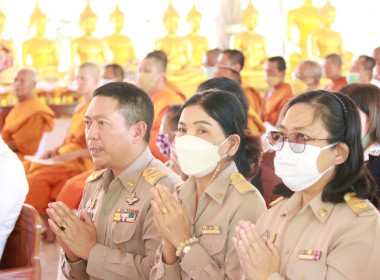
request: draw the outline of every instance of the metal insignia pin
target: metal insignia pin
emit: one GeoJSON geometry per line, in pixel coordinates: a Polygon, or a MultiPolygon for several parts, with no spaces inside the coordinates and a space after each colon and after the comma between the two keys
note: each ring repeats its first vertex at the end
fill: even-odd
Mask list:
{"type": "Polygon", "coordinates": [[[133,192],[131,195],[131,197],[127,198],[126,201],[129,205],[132,205],[140,199],[136,197],[136,192],[133,192]]]}

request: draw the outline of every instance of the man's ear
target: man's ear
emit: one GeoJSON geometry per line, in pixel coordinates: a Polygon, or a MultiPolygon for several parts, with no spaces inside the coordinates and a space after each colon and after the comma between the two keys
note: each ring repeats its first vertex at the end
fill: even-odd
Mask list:
{"type": "Polygon", "coordinates": [[[140,142],[144,137],[147,131],[147,126],[145,122],[141,121],[140,121],[136,123],[131,127],[134,129],[133,142],[133,144],[136,144],[140,142]]]}
{"type": "Polygon", "coordinates": [[[339,165],[345,162],[348,157],[349,153],[349,148],[346,143],[341,142],[339,143],[338,143],[336,147],[335,146],[336,152],[334,159],[334,162],[332,162],[336,165],[339,165]]]}
{"type": "Polygon", "coordinates": [[[229,143],[229,147],[227,153],[227,155],[232,157],[233,156],[235,155],[239,147],[241,140],[239,135],[235,134],[234,134],[230,136],[229,143]]]}

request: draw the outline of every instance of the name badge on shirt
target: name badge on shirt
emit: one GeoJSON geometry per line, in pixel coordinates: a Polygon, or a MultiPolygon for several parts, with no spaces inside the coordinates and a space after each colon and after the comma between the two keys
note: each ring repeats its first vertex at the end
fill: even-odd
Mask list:
{"type": "Polygon", "coordinates": [[[320,260],[322,252],[317,250],[313,250],[309,249],[310,250],[300,250],[299,252],[298,259],[307,260],[312,260],[316,261],[320,260]]]}
{"type": "Polygon", "coordinates": [[[202,234],[209,235],[219,235],[221,233],[220,226],[216,225],[203,225],[202,228],[202,234]]]}
{"type": "Polygon", "coordinates": [[[119,208],[115,213],[114,217],[113,218],[113,223],[124,222],[130,223],[134,223],[138,215],[138,210],[127,209],[123,209],[119,208]]]}

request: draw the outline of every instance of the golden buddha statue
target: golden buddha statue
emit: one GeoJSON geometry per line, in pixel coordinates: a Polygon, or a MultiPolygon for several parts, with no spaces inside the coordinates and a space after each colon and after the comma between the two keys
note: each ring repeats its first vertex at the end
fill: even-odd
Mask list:
{"type": "Polygon", "coordinates": [[[335,31],[331,30],[331,25],[334,23],[336,15],[336,9],[331,4],[329,0],[328,0],[325,5],[320,11],[320,16],[322,24],[322,28],[314,32],[310,35],[309,42],[310,57],[316,59],[322,59],[326,56],[333,53],[338,54],[342,57],[343,61],[352,60],[352,54],[344,51],[343,46],[343,41],[340,33],[335,31]]]}
{"type": "Polygon", "coordinates": [[[312,0],[305,0],[304,4],[300,7],[289,11],[287,14],[287,36],[288,40],[296,45],[299,49],[300,54],[302,59],[308,58],[308,36],[313,32],[318,30],[321,26],[321,21],[319,15],[319,9],[313,5],[312,0]]]}
{"type": "Polygon", "coordinates": [[[105,58],[106,48],[105,44],[102,39],[94,38],[92,35],[96,28],[97,16],[90,7],[89,0],[87,0],[86,6],[84,10],[80,15],[79,21],[80,27],[84,33],[81,37],[73,39],[71,42],[71,61],[73,65],[78,66],[83,63],[88,62],[92,62],[100,65],[105,62],[105,58]]]}
{"type": "Polygon", "coordinates": [[[195,4],[194,2],[192,8],[187,16],[187,24],[191,31],[186,37],[190,41],[192,52],[192,67],[197,68],[201,67],[202,63],[202,58],[205,53],[209,50],[209,43],[207,37],[203,36],[197,34],[198,29],[199,31],[202,16],[196,8],[195,4]]]}
{"type": "MultiPolygon", "coordinates": [[[[12,40],[1,39],[1,36],[3,33],[6,20],[5,14],[0,10],[0,54],[1,58],[0,73],[0,84],[4,85],[5,84],[12,84],[15,71],[16,71],[17,67],[16,59],[15,54],[16,54],[14,45],[12,40]]],[[[0,91],[2,91],[1,87],[0,91]]]]}
{"type": "Polygon", "coordinates": [[[57,75],[58,71],[59,59],[57,46],[56,42],[45,37],[47,17],[41,11],[38,4],[38,0],[37,0],[35,9],[31,15],[29,21],[31,26],[35,26],[35,37],[34,37],[23,42],[22,47],[22,61],[24,66],[34,67],[39,74],[41,79],[51,75],[58,79],[57,75]]]}
{"type": "Polygon", "coordinates": [[[252,4],[251,0],[250,0],[248,5],[246,9],[242,11],[242,23],[245,31],[232,37],[232,45],[234,49],[237,49],[242,51],[245,57],[245,69],[253,69],[262,68],[263,65],[268,56],[266,52],[266,47],[265,36],[255,33],[256,28],[258,23],[258,12],[252,4]]]}
{"type": "Polygon", "coordinates": [[[169,0],[169,5],[163,16],[163,22],[166,29],[168,33],[164,38],[158,39],[155,43],[154,49],[163,51],[167,55],[168,59],[168,63],[167,68],[168,73],[176,73],[186,68],[190,65],[191,59],[191,46],[189,40],[186,38],[177,36],[176,33],[178,29],[178,25],[180,17],[178,13],[173,6],[171,0],[169,0]]]}
{"type": "Polygon", "coordinates": [[[110,15],[109,19],[114,25],[114,33],[111,35],[104,38],[108,48],[112,53],[113,57],[110,62],[118,63],[120,65],[124,65],[130,62],[136,61],[137,60],[134,49],[132,41],[129,37],[122,34],[121,33],[124,27],[124,14],[119,8],[118,3],[115,9],[110,15]]]}

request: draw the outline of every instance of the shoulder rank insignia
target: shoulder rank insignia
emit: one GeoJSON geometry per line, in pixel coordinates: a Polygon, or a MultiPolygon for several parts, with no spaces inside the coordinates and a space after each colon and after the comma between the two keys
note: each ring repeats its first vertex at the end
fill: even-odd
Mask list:
{"type": "Polygon", "coordinates": [[[231,178],[232,182],[231,182],[235,187],[241,194],[245,194],[247,192],[255,189],[244,177],[243,175],[238,172],[235,172],[231,174],[231,178]]]}
{"type": "Polygon", "coordinates": [[[94,181],[102,176],[106,169],[102,169],[104,170],[95,171],[86,179],[86,183],[88,183],[94,181]]]}
{"type": "Polygon", "coordinates": [[[163,177],[167,175],[162,171],[156,168],[152,167],[148,167],[143,171],[143,175],[146,181],[152,185],[155,185],[156,182],[163,177]]]}
{"type": "Polygon", "coordinates": [[[348,207],[350,207],[351,210],[357,214],[359,214],[364,211],[372,208],[364,199],[357,197],[355,192],[349,192],[344,195],[344,200],[345,200],[348,207]]]}
{"type": "Polygon", "coordinates": [[[183,184],[185,182],[180,182],[182,183],[178,183],[175,187],[176,190],[180,188],[183,184]]]}
{"type": "Polygon", "coordinates": [[[271,204],[269,204],[271,208],[272,207],[274,206],[283,200],[285,199],[283,198],[285,197],[281,196],[279,197],[273,201],[269,203],[271,204]]]}

